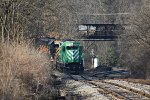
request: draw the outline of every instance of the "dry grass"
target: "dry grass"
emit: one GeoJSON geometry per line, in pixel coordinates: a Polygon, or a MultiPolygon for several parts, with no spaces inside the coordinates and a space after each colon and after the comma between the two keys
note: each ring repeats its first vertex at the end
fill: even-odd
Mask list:
{"type": "Polygon", "coordinates": [[[42,95],[48,95],[44,93],[48,93],[49,95],[49,90],[46,89],[51,89],[50,82],[50,73],[52,68],[50,66],[49,61],[47,56],[36,50],[30,47],[26,44],[25,43],[21,44],[15,44],[11,45],[6,43],[1,43],[0,46],[0,98],[4,100],[9,100],[9,99],[13,100],[30,99],[42,99],[40,98],[44,96],[42,95]]]}

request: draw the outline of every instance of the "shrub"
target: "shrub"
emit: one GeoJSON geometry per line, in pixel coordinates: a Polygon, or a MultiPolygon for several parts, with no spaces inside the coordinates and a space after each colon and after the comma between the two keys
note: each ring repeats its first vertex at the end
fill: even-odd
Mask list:
{"type": "Polygon", "coordinates": [[[6,43],[1,43],[0,46],[0,98],[4,100],[9,100],[9,99],[13,100],[30,99],[34,99],[32,98],[38,99],[44,96],[42,95],[46,95],[45,96],[51,91],[47,88],[48,86],[50,90],[53,87],[49,84],[51,80],[50,73],[52,68],[51,67],[47,56],[36,50],[32,47],[31,46],[24,43],[18,44],[12,43],[11,45],[6,43]]]}

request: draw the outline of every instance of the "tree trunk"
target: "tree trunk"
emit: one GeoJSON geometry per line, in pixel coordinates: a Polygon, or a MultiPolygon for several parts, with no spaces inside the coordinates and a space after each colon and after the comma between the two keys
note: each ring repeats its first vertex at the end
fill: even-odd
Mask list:
{"type": "Polygon", "coordinates": [[[2,23],[1,24],[1,34],[2,32],[1,39],[2,44],[4,41],[4,27],[2,23]]]}

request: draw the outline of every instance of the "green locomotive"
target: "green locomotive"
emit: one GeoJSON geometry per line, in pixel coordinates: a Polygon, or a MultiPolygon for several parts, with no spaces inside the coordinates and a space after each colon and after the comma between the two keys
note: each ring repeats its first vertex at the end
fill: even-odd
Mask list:
{"type": "Polygon", "coordinates": [[[80,73],[84,71],[83,62],[83,47],[80,42],[72,41],[65,41],[67,42],[63,42],[63,43],[60,47],[58,51],[58,54],[56,58],[56,68],[59,69],[63,70],[64,72],[73,73],[80,73]]]}

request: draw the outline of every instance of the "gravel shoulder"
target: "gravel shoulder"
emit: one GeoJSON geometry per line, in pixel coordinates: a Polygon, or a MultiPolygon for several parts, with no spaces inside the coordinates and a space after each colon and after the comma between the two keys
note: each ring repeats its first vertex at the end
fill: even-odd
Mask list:
{"type": "Polygon", "coordinates": [[[104,93],[106,92],[94,86],[93,85],[78,81],[70,80],[69,80],[65,82],[65,88],[64,86],[65,91],[68,95],[67,99],[69,100],[71,96],[72,98],[74,94],[75,96],[76,94],[76,99],[79,98],[77,99],[86,100],[112,100],[111,96],[108,96],[107,93],[104,93]]]}
{"type": "Polygon", "coordinates": [[[134,83],[126,81],[120,80],[105,80],[106,82],[110,82],[118,84],[131,88],[141,91],[142,91],[146,93],[150,94],[150,85],[147,85],[138,83],[134,83]]]}
{"type": "MultiPolygon", "coordinates": [[[[112,95],[103,90],[99,88],[94,85],[88,83],[82,80],[85,80],[81,78],[80,75],[73,75],[79,80],[75,80],[73,79],[68,75],[63,73],[57,72],[55,72],[56,79],[59,85],[58,86],[59,90],[62,90],[64,95],[66,99],[67,100],[114,100],[114,96],[113,98],[112,95]]],[[[140,91],[142,91],[146,93],[150,94],[150,85],[138,83],[139,82],[130,82],[125,79],[119,79],[121,78],[115,79],[109,77],[111,76],[116,77],[118,75],[122,75],[123,73],[127,74],[127,72],[125,71],[108,71],[104,72],[100,72],[97,74],[93,76],[92,73],[87,74],[87,73],[82,74],[87,78],[87,79],[92,80],[96,82],[100,81],[104,81],[118,84],[140,91]]],[[[123,90],[123,88],[121,91],[127,92],[127,90],[123,90]]],[[[99,82],[98,84],[100,84],[99,82]]],[[[112,86],[111,88],[113,88],[112,86]]]]}

